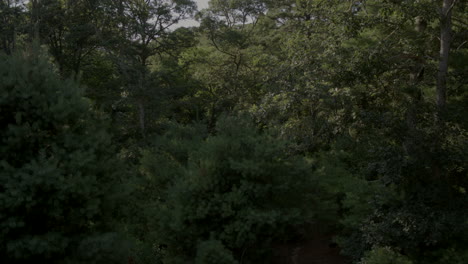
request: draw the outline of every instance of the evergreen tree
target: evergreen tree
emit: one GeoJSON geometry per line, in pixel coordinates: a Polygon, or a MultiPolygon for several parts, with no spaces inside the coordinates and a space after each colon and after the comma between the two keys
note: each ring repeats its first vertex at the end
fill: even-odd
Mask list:
{"type": "Polygon", "coordinates": [[[113,227],[118,212],[117,207],[122,190],[119,181],[119,166],[113,155],[110,138],[101,123],[106,123],[104,119],[90,110],[91,106],[82,96],[82,89],[72,80],[61,80],[55,69],[40,55],[17,55],[0,58],[0,241],[0,263],[118,263],[126,260],[122,242],[113,227]]]}
{"type": "Polygon", "coordinates": [[[154,199],[149,207],[157,208],[154,216],[151,220],[152,230],[156,230],[155,237],[158,243],[167,245],[164,255],[164,263],[183,263],[195,258],[197,263],[255,263],[265,261],[272,246],[272,242],[286,240],[297,234],[296,228],[317,223],[329,213],[321,201],[324,193],[317,178],[313,175],[311,165],[301,157],[289,155],[285,144],[266,133],[259,133],[250,122],[236,118],[221,118],[216,127],[216,134],[205,139],[195,136],[191,133],[183,133],[172,130],[155,151],[146,154],[143,161],[143,170],[149,182],[154,188],[147,193],[153,194],[154,199]],[[187,146],[185,155],[181,154],[183,145],[187,146]]]}

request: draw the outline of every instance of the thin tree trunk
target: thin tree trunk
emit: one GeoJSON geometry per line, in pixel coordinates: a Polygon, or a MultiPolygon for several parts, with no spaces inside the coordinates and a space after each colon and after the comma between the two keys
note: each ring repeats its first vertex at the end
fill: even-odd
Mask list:
{"type": "Polygon", "coordinates": [[[142,99],[139,99],[137,103],[138,104],[139,112],[139,120],[140,130],[143,138],[145,138],[145,109],[144,104],[142,99]]]}
{"type": "Polygon", "coordinates": [[[141,66],[142,66],[140,74],[139,83],[139,89],[138,93],[139,98],[138,100],[139,116],[139,120],[142,137],[144,138],[146,137],[146,133],[145,128],[146,127],[145,120],[146,120],[145,111],[144,96],[146,96],[146,65],[147,57],[143,55],[140,56],[141,60],[141,66]]]}
{"type": "Polygon", "coordinates": [[[32,0],[32,18],[31,22],[32,22],[31,28],[32,32],[31,33],[32,39],[38,41],[40,44],[40,18],[39,20],[40,14],[40,5],[41,3],[37,0],[32,0]]]}
{"type": "Polygon", "coordinates": [[[451,28],[452,10],[454,3],[455,5],[456,0],[443,0],[443,4],[440,16],[440,29],[441,27],[440,35],[440,46],[439,69],[437,79],[437,99],[436,101],[439,112],[444,110],[446,105],[446,98],[447,76],[449,55],[451,40],[451,28]]]}

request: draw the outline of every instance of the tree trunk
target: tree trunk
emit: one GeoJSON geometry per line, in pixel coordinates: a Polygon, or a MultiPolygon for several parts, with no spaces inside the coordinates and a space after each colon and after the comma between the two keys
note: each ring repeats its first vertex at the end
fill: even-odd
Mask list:
{"type": "Polygon", "coordinates": [[[440,15],[440,46],[439,69],[437,79],[437,99],[436,101],[439,112],[443,111],[445,109],[446,101],[446,96],[447,76],[449,55],[451,40],[451,24],[452,10],[454,3],[455,5],[456,0],[443,0],[443,4],[442,9],[440,15]]]}
{"type": "Polygon", "coordinates": [[[139,81],[139,89],[138,93],[139,99],[138,98],[139,118],[140,128],[143,139],[144,138],[146,137],[145,124],[146,117],[145,116],[145,109],[144,98],[146,95],[146,66],[147,56],[141,55],[140,54],[141,64],[141,69],[139,81]]]}
{"type": "Polygon", "coordinates": [[[138,103],[139,113],[139,120],[140,130],[143,138],[145,138],[146,133],[145,132],[145,109],[144,104],[142,99],[139,99],[137,103],[138,103]]]}

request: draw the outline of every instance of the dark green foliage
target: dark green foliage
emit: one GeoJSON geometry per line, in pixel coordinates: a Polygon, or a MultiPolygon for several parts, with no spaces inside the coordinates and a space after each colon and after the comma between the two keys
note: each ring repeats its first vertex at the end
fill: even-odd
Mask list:
{"type": "Polygon", "coordinates": [[[407,258],[396,253],[389,248],[375,248],[367,254],[365,258],[359,263],[364,264],[411,264],[414,263],[407,258]]]}
{"type": "MultiPolygon", "coordinates": [[[[394,131],[375,125],[373,130],[362,132],[359,145],[352,145],[352,162],[347,167],[360,173],[367,182],[377,184],[379,192],[375,192],[366,198],[368,205],[367,213],[359,216],[360,222],[349,223],[346,219],[352,219],[359,211],[353,209],[345,215],[345,226],[355,231],[350,233],[344,232],[345,242],[341,244],[347,254],[357,259],[361,258],[362,254],[373,246],[397,248],[416,261],[424,260],[424,263],[439,263],[442,255],[431,252],[435,249],[452,250],[465,243],[467,228],[467,219],[464,206],[467,201],[465,192],[467,184],[466,172],[464,166],[466,162],[466,139],[464,133],[448,123],[434,126],[429,120],[425,120],[421,116],[415,134],[401,136],[403,128],[392,125],[394,131]]],[[[457,254],[462,254],[460,250],[457,254]]]]}
{"type": "Polygon", "coordinates": [[[117,260],[130,263],[270,263],[277,247],[297,248],[303,240],[334,236],[342,252],[357,263],[467,264],[468,144],[467,1],[398,0],[330,1],[298,0],[212,0],[209,7],[196,15],[200,27],[174,28],[177,22],[195,12],[194,0],[30,0],[0,1],[0,52],[9,54],[35,39],[49,52],[56,68],[33,56],[1,57],[0,82],[0,262],[16,263],[29,261],[59,263],[111,263],[117,260]],[[120,246],[113,220],[124,220],[118,228],[135,244],[128,258],[120,246]],[[98,108],[110,115],[112,142],[100,123],[108,122],[89,108],[98,108]],[[88,88],[84,94],[73,81],[60,79],[55,75],[79,77],[88,88]],[[116,181],[135,188],[122,203],[117,194],[125,194],[116,181]],[[124,167],[135,177],[123,176],[124,167]],[[250,115],[254,120],[231,117],[250,115]]]}
{"type": "Polygon", "coordinates": [[[195,261],[196,264],[235,264],[240,262],[235,260],[230,251],[226,249],[222,242],[215,240],[210,240],[199,243],[197,250],[197,253],[195,261]]]}
{"type": "Polygon", "coordinates": [[[91,106],[82,96],[82,90],[73,80],[62,80],[44,57],[33,55],[17,55],[0,58],[0,223],[0,259],[2,263],[117,263],[125,261],[125,251],[121,240],[115,230],[114,223],[119,214],[117,206],[124,191],[119,184],[121,174],[117,160],[113,156],[110,138],[102,124],[107,121],[90,110],[91,106]]]}
{"type": "Polygon", "coordinates": [[[215,134],[204,139],[178,133],[168,132],[173,136],[166,150],[163,145],[155,150],[158,155],[146,154],[143,163],[143,168],[150,182],[155,184],[155,188],[152,192],[157,193],[158,199],[156,203],[158,210],[153,221],[157,229],[156,236],[159,243],[167,245],[164,255],[165,263],[182,263],[197,256],[197,261],[212,261],[207,263],[215,263],[218,258],[225,263],[233,263],[233,259],[247,263],[261,261],[271,246],[271,242],[290,238],[295,234],[294,228],[317,222],[321,217],[312,213],[320,207],[318,198],[324,194],[312,172],[311,165],[302,158],[289,155],[285,144],[266,133],[261,133],[248,121],[237,118],[224,118],[217,123],[215,134]],[[185,155],[177,150],[183,145],[187,146],[185,155]],[[193,139],[187,141],[187,136],[193,139]]]}
{"type": "Polygon", "coordinates": [[[8,1],[1,1],[0,4],[0,52],[3,52],[7,54],[11,54],[14,50],[18,44],[18,40],[20,33],[24,33],[25,29],[25,13],[21,1],[17,0],[12,0],[8,1]]]}

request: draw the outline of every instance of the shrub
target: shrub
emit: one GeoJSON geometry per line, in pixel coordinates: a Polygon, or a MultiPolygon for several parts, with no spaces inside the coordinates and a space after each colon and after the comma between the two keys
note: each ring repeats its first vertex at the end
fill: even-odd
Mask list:
{"type": "Polygon", "coordinates": [[[362,260],[360,263],[363,264],[412,264],[413,262],[406,257],[392,250],[391,248],[387,247],[378,247],[380,248],[375,248],[369,252],[368,253],[362,260]]]}

